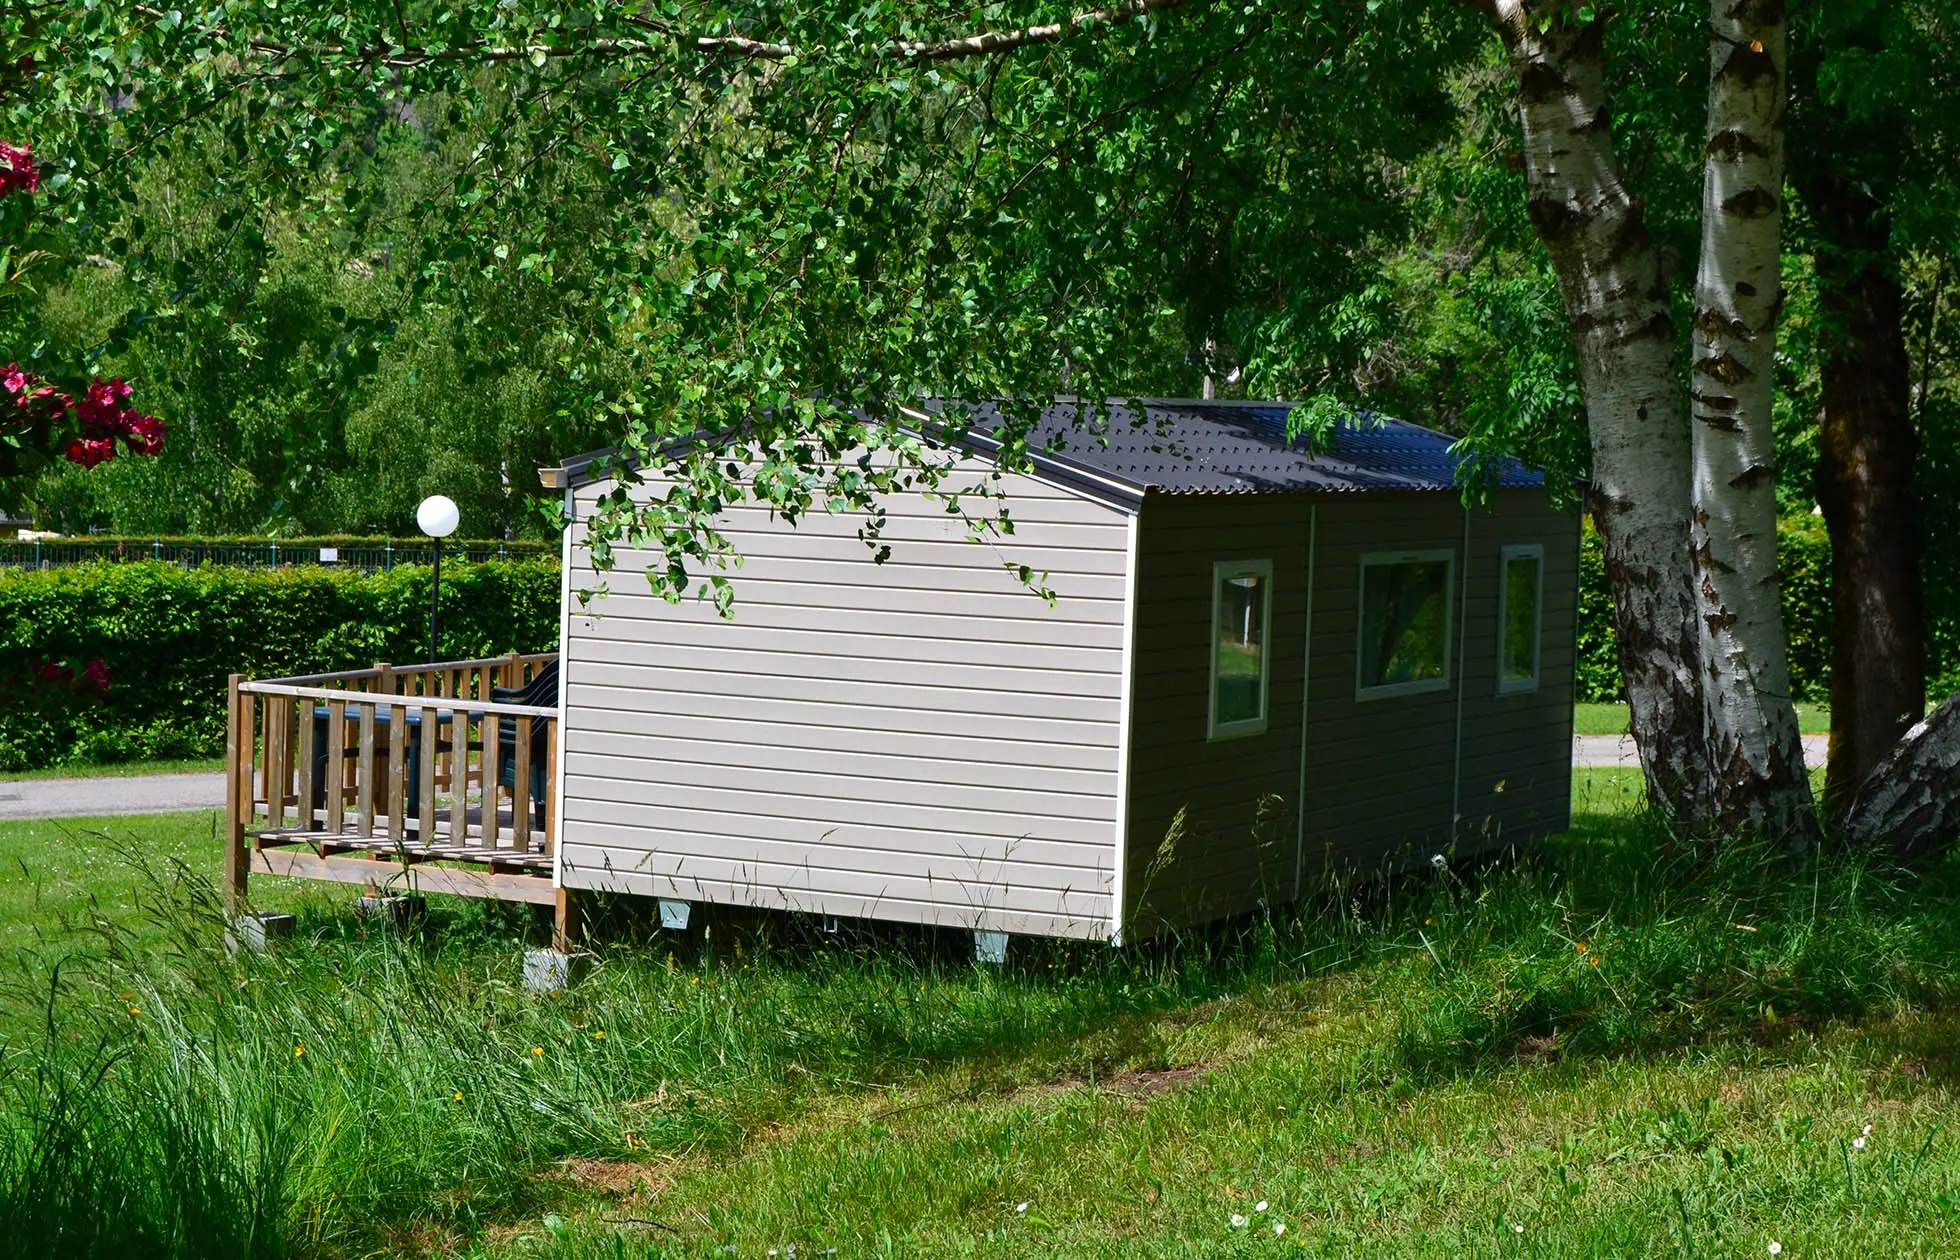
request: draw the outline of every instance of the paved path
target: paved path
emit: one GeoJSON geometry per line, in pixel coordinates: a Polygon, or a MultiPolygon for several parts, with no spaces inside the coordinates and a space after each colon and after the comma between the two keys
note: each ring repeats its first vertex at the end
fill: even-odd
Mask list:
{"type": "Polygon", "coordinates": [[[200,773],[141,776],[0,781],[0,820],[165,813],[222,808],[225,797],[223,772],[200,773]]]}
{"type": "MultiPolygon", "coordinates": [[[[1593,767],[1638,766],[1637,754],[1630,736],[1622,735],[1589,736],[1581,735],[1574,738],[1574,766],[1593,767]]],[[[1821,767],[1826,761],[1828,737],[1823,735],[1804,735],[1803,740],[1805,761],[1810,768],[1821,767]]]]}
{"type": "MultiPolygon", "coordinates": [[[[225,792],[222,772],[168,775],[0,781],[0,820],[169,813],[223,808],[225,792]]],[[[1637,766],[1634,744],[1628,736],[1577,736],[1574,741],[1574,765],[1581,767],[1637,766]]],[[[1824,764],[1827,740],[1823,735],[1804,736],[1805,759],[1812,768],[1824,764]]]]}

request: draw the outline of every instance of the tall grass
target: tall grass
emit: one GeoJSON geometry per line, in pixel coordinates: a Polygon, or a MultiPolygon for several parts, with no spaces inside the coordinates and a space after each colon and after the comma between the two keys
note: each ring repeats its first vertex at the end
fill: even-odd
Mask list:
{"type": "Polygon", "coordinates": [[[1477,871],[1447,868],[1340,891],[1300,910],[1125,949],[1019,941],[1011,967],[979,969],[920,933],[884,932],[840,943],[783,920],[713,922],[703,941],[612,944],[593,974],[556,999],[522,992],[510,927],[475,907],[439,907],[420,937],[372,935],[320,909],[304,916],[298,941],[269,956],[227,955],[210,889],[181,872],[158,874],[142,933],[107,924],[91,957],[17,974],[0,1002],[0,1255],[94,1257],[343,1256],[397,1248],[418,1227],[459,1239],[536,1210],[551,1188],[537,1175],[565,1157],[638,1158],[731,1148],[763,1125],[793,1122],[827,1100],[915,1086],[949,1070],[998,1087],[1164,1066],[1171,1059],[1163,1017],[1343,977],[1341,991],[1377,1031],[1356,1071],[1373,1082],[1435,1080],[1526,1057],[1626,1055],[1719,1038],[1775,1039],[1828,1020],[1954,1003],[1960,940],[1960,868],[1899,873],[1846,853],[1797,858],[1735,845],[1706,867],[1666,858],[1657,832],[1637,816],[1598,813],[1567,839],[1477,871]]]}

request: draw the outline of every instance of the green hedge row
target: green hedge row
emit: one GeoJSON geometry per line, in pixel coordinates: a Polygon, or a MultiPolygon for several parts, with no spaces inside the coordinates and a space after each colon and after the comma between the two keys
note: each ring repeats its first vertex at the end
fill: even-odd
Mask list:
{"type": "MultiPolygon", "coordinates": [[[[1794,696],[1800,700],[1828,700],[1831,674],[1830,544],[1823,522],[1811,516],[1784,520],[1779,525],[1779,561],[1782,574],[1781,592],[1794,696]]],[[[1611,598],[1606,582],[1599,538],[1588,522],[1583,535],[1578,646],[1578,694],[1580,701],[1614,701],[1621,698],[1611,598]]]]}
{"type": "MultiPolygon", "coordinates": [[[[426,656],[431,571],[418,565],[368,575],[316,567],[281,569],[201,568],[139,562],[90,565],[0,576],[0,770],[32,769],[60,764],[211,755],[223,750],[226,677],[233,672],[265,677],[359,668],[380,660],[418,662],[426,656]]],[[[445,660],[553,649],[557,640],[560,576],[555,558],[445,566],[439,651],[445,660]]]]}

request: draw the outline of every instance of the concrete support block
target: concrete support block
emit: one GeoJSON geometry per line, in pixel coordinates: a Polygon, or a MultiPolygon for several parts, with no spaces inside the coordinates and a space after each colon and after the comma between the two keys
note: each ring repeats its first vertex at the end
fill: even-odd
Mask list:
{"type": "Polygon", "coordinates": [[[403,930],[418,922],[426,913],[427,899],[418,894],[400,895],[363,895],[357,900],[356,911],[358,917],[377,921],[388,930],[403,930]]]}
{"type": "Polygon", "coordinates": [[[295,934],[296,918],[292,914],[256,912],[238,916],[229,923],[225,931],[225,944],[232,953],[242,952],[259,953],[268,952],[276,941],[289,939],[295,934]]]}
{"type": "Polygon", "coordinates": [[[1002,964],[1005,960],[1009,936],[1007,932],[977,930],[973,933],[976,961],[989,964],[1002,964]]]}
{"type": "Polygon", "coordinates": [[[559,992],[565,990],[583,974],[591,960],[591,955],[583,953],[569,953],[551,949],[527,950],[523,957],[523,985],[527,990],[535,992],[559,992]]]}

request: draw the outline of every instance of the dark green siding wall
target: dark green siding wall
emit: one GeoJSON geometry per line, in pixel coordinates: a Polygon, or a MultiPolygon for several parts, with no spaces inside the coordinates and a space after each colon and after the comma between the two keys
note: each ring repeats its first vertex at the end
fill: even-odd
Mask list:
{"type": "Polygon", "coordinates": [[[1552,511],[1542,495],[1517,492],[1504,497],[1491,514],[1472,514],[1471,528],[1468,640],[1464,677],[1464,735],[1458,801],[1457,851],[1466,854],[1566,830],[1570,814],[1578,528],[1576,516],[1552,511]],[[1497,689],[1500,547],[1519,543],[1540,543],[1546,548],[1539,688],[1534,692],[1499,695],[1497,689]]]}
{"type": "Polygon", "coordinates": [[[1134,937],[1292,899],[1298,871],[1306,887],[1449,853],[1462,854],[1561,831],[1569,817],[1576,518],[1551,510],[1541,491],[1504,493],[1492,511],[1471,513],[1466,553],[1464,510],[1454,493],[1336,493],[1288,496],[1150,496],[1141,512],[1125,888],[1127,935],[1134,937]],[[1451,685],[1444,691],[1363,701],[1356,698],[1358,583],[1364,553],[1447,549],[1455,558],[1451,685]],[[1262,736],[1206,741],[1212,564],[1235,559],[1271,559],[1275,567],[1270,724],[1262,736]],[[1539,689],[1518,696],[1496,694],[1499,548],[1518,543],[1541,543],[1546,561],[1539,689]],[[1302,692],[1306,693],[1305,819],[1300,826],[1302,692]],[[1314,550],[1311,646],[1307,641],[1309,542],[1314,550]]]}
{"type": "Polygon", "coordinates": [[[1552,511],[1542,491],[1512,491],[1467,519],[1455,495],[1324,496],[1319,514],[1307,765],[1307,866],[1323,880],[1426,861],[1435,853],[1461,855],[1555,832],[1568,825],[1570,790],[1574,594],[1578,527],[1572,515],[1552,511]],[[1357,696],[1357,625],[1361,559],[1369,552],[1445,549],[1457,556],[1451,684],[1445,691],[1361,701],[1357,696]],[[1545,548],[1540,684],[1534,693],[1497,694],[1497,622],[1501,547],[1534,542],[1545,548]]]}
{"type": "Polygon", "coordinates": [[[1146,501],[1140,519],[1126,863],[1126,936],[1144,936],[1168,926],[1202,922],[1293,896],[1295,873],[1309,501],[1306,496],[1152,495],[1146,501]],[[1268,559],[1274,564],[1269,723],[1264,734],[1207,741],[1212,564],[1240,559],[1268,559]]]}
{"type": "Polygon", "coordinates": [[[1454,582],[1461,585],[1462,510],[1457,496],[1439,493],[1327,494],[1318,500],[1307,764],[1308,809],[1304,861],[1310,883],[1379,865],[1383,853],[1432,852],[1445,845],[1451,820],[1457,730],[1455,689],[1363,701],[1356,699],[1361,560],[1368,553],[1444,549],[1457,557],[1454,582]]]}

